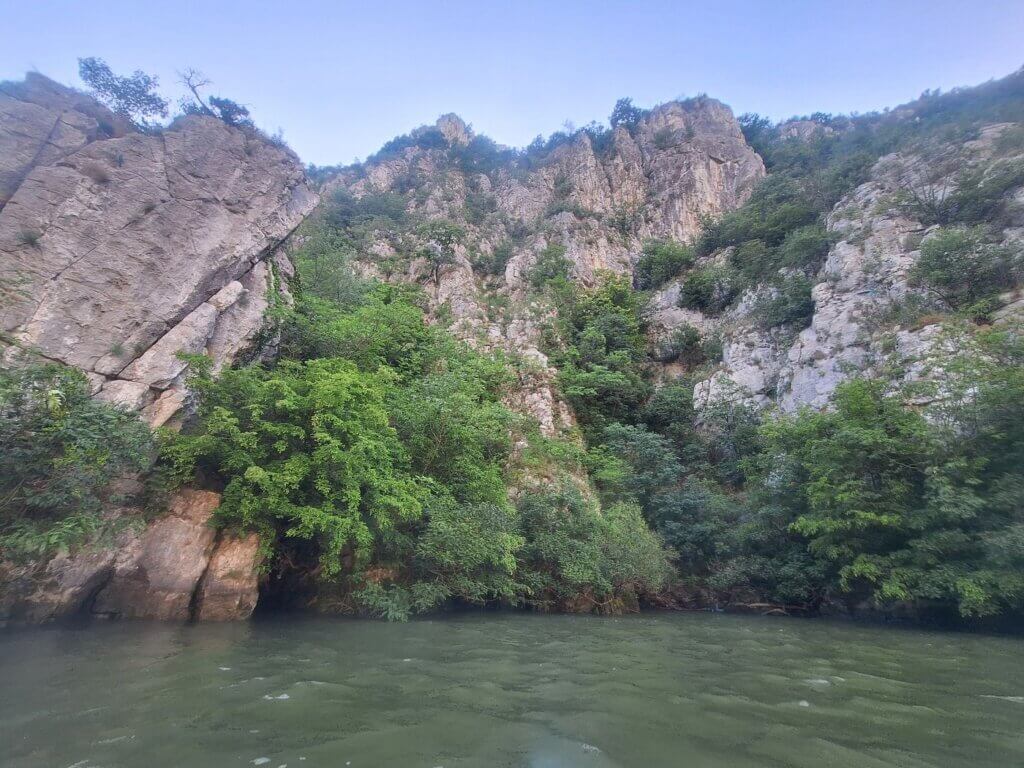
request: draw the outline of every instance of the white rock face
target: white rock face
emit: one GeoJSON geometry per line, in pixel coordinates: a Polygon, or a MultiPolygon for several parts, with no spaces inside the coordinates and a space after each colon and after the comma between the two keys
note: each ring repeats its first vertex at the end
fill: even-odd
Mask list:
{"type": "Polygon", "coordinates": [[[0,305],[0,327],[21,345],[82,370],[99,381],[102,398],[143,409],[169,388],[180,388],[184,365],[176,353],[211,351],[218,366],[230,361],[257,333],[268,301],[269,279],[266,258],[316,204],[297,157],[253,133],[230,127],[210,117],[186,116],[158,136],[132,132],[90,98],[33,75],[24,83],[0,87],[0,148],[11,148],[0,162],[0,283],[15,287],[0,305]]]}
{"type": "MultiPolygon", "coordinates": [[[[941,372],[941,357],[948,352],[938,325],[927,320],[919,327],[900,329],[885,313],[918,289],[909,284],[909,275],[920,254],[919,245],[931,232],[896,209],[892,202],[899,187],[899,176],[909,171],[923,177],[930,169],[920,157],[891,155],[880,159],[872,170],[871,179],[838,203],[828,217],[827,227],[838,239],[816,279],[812,292],[815,308],[811,323],[795,340],[753,328],[744,303],[725,317],[700,325],[721,331],[725,338],[722,367],[694,389],[697,407],[719,399],[739,399],[759,407],[776,406],[788,413],[804,407],[824,408],[838,385],[856,375],[880,375],[895,383],[916,380],[929,365],[941,372]]],[[[966,147],[974,161],[990,158],[996,139],[1007,126],[999,125],[983,128],[979,139],[966,147]]],[[[1007,306],[995,314],[996,319],[1014,316],[1017,296],[1002,297],[1007,306]]],[[[1003,242],[1020,247],[1018,226],[1003,230],[1003,242]]],[[[672,310],[660,309],[661,315],[672,310]]]]}

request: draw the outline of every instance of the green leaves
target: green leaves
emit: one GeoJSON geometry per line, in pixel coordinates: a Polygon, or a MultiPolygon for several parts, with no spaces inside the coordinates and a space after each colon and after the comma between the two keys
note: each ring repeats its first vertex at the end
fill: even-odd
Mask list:
{"type": "Polygon", "coordinates": [[[1021,565],[1024,561],[1024,541],[1015,535],[1024,485],[1019,464],[1013,457],[1021,456],[1024,427],[1019,407],[1012,417],[1002,407],[1006,397],[1024,397],[1020,372],[1024,356],[1013,357],[1016,344],[997,332],[980,342],[993,355],[1009,355],[1002,366],[992,367],[990,359],[969,350],[949,361],[945,403],[929,420],[905,406],[898,395],[887,394],[880,383],[854,379],[836,389],[833,412],[807,412],[766,423],[762,430],[766,450],[753,461],[760,505],[772,504],[787,511],[790,531],[805,541],[808,552],[826,568],[825,587],[839,596],[846,592],[855,602],[868,596],[883,606],[895,603],[954,604],[963,616],[983,616],[1022,608],[1021,565]],[[970,396],[960,399],[958,391],[960,376],[970,396]],[[795,480],[791,483],[777,482],[786,473],[795,480]]]}
{"type": "Polygon", "coordinates": [[[77,370],[53,364],[0,371],[0,553],[15,557],[38,556],[70,548],[103,534],[112,524],[104,515],[105,506],[123,501],[114,490],[114,482],[138,475],[149,467],[153,452],[150,431],[136,416],[91,398],[87,382],[77,370]]]}
{"type": "Polygon", "coordinates": [[[198,432],[168,437],[163,455],[180,470],[192,461],[220,475],[226,483],[218,518],[222,524],[253,528],[270,537],[282,536],[314,540],[320,548],[320,562],[326,577],[340,573],[340,553],[350,547],[359,561],[371,557],[375,531],[389,530],[401,521],[419,518],[427,491],[426,482],[410,470],[408,454],[391,426],[385,403],[393,378],[386,374],[364,374],[351,360],[317,359],[304,362],[284,361],[274,370],[252,367],[224,371],[217,381],[198,373],[196,389],[202,393],[198,432]]]}

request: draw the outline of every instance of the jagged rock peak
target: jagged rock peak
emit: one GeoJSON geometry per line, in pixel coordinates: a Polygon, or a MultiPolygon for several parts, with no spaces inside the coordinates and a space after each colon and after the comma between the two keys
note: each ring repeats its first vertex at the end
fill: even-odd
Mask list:
{"type": "Polygon", "coordinates": [[[439,117],[436,123],[436,127],[442,134],[450,145],[467,145],[473,136],[472,131],[462,118],[453,113],[448,113],[439,117]]]}

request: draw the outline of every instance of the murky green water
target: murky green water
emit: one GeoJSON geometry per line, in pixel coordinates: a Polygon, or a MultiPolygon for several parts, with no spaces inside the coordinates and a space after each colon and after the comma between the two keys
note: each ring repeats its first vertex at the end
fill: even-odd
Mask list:
{"type": "Polygon", "coordinates": [[[403,624],[305,618],[222,626],[174,626],[122,623],[67,629],[0,631],[0,765],[57,768],[208,766],[320,767],[605,766],[814,766],[901,766],[1024,766],[1024,640],[734,616],[656,614],[618,619],[500,614],[477,614],[403,624]]]}

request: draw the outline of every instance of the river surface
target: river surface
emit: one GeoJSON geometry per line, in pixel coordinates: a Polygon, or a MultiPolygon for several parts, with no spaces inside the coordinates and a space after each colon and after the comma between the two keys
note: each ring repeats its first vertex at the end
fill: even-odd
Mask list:
{"type": "Polygon", "coordinates": [[[553,767],[666,766],[739,768],[761,766],[945,768],[1024,765],[1024,640],[797,620],[697,614],[654,614],[617,618],[478,613],[399,624],[339,619],[283,617],[246,624],[179,626],[139,623],[95,624],[79,629],[0,630],[0,766],[34,768],[257,766],[299,768],[515,766],[553,767]]]}

